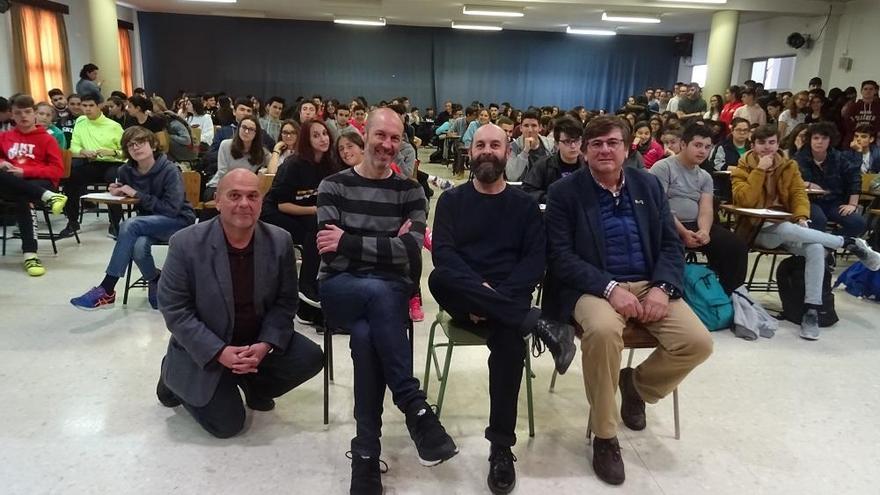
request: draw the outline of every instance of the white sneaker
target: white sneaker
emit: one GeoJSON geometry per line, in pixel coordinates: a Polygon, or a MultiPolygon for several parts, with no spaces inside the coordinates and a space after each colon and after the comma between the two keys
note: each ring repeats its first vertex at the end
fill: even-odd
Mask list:
{"type": "Polygon", "coordinates": [[[848,249],[871,271],[876,271],[880,270],[880,255],[870,247],[864,239],[858,238],[854,238],[853,243],[848,249]]]}

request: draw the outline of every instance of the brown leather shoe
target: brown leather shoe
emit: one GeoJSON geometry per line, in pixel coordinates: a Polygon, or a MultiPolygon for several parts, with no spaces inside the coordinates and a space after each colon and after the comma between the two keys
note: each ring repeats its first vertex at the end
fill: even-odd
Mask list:
{"type": "Polygon", "coordinates": [[[621,417],[625,425],[632,430],[638,431],[643,430],[646,426],[645,403],[639,395],[633,383],[633,378],[634,372],[633,368],[625,368],[620,371],[619,380],[619,386],[622,398],[621,405],[621,417]]]}
{"type": "Polygon", "coordinates": [[[595,437],[593,439],[593,458],[592,465],[595,473],[604,482],[614,485],[619,485],[623,483],[625,479],[625,472],[619,444],[617,437],[606,439],[595,437]]]}

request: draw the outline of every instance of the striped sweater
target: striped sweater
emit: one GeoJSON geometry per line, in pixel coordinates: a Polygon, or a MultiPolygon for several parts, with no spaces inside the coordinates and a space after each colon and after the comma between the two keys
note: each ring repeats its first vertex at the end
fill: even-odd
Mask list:
{"type": "Polygon", "coordinates": [[[426,226],[426,200],[423,189],[419,184],[396,173],[385,179],[367,179],[354,172],[354,168],[350,168],[325,178],[319,185],[317,203],[317,217],[320,229],[329,224],[337,225],[345,231],[339,242],[337,252],[322,255],[319,279],[325,279],[342,272],[380,277],[413,283],[410,268],[414,259],[420,257],[426,226]],[[398,236],[398,231],[408,218],[413,223],[408,233],[398,236]]]}

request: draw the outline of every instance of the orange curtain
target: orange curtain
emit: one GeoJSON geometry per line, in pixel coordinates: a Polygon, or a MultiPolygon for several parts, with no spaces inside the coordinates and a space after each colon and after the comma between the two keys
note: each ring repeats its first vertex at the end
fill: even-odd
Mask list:
{"type": "Polygon", "coordinates": [[[118,28],[119,44],[119,56],[121,75],[121,80],[122,90],[125,94],[129,95],[133,94],[132,72],[131,47],[130,30],[123,28],[118,28]]]}
{"type": "Polygon", "coordinates": [[[66,29],[63,14],[14,2],[12,11],[13,29],[13,40],[18,58],[22,61],[19,82],[24,91],[33,96],[37,101],[47,98],[47,92],[53,88],[60,88],[66,92],[70,90],[70,77],[66,29]]]}

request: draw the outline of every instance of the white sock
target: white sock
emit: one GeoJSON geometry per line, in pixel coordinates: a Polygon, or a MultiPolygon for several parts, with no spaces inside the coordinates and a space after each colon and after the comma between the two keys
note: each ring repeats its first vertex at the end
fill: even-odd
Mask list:
{"type": "Polygon", "coordinates": [[[42,194],[41,199],[44,202],[46,202],[53,197],[55,193],[51,191],[47,190],[42,194]]]}
{"type": "Polygon", "coordinates": [[[37,254],[35,253],[25,252],[24,255],[24,259],[26,260],[34,258],[37,258],[37,254]]]}

